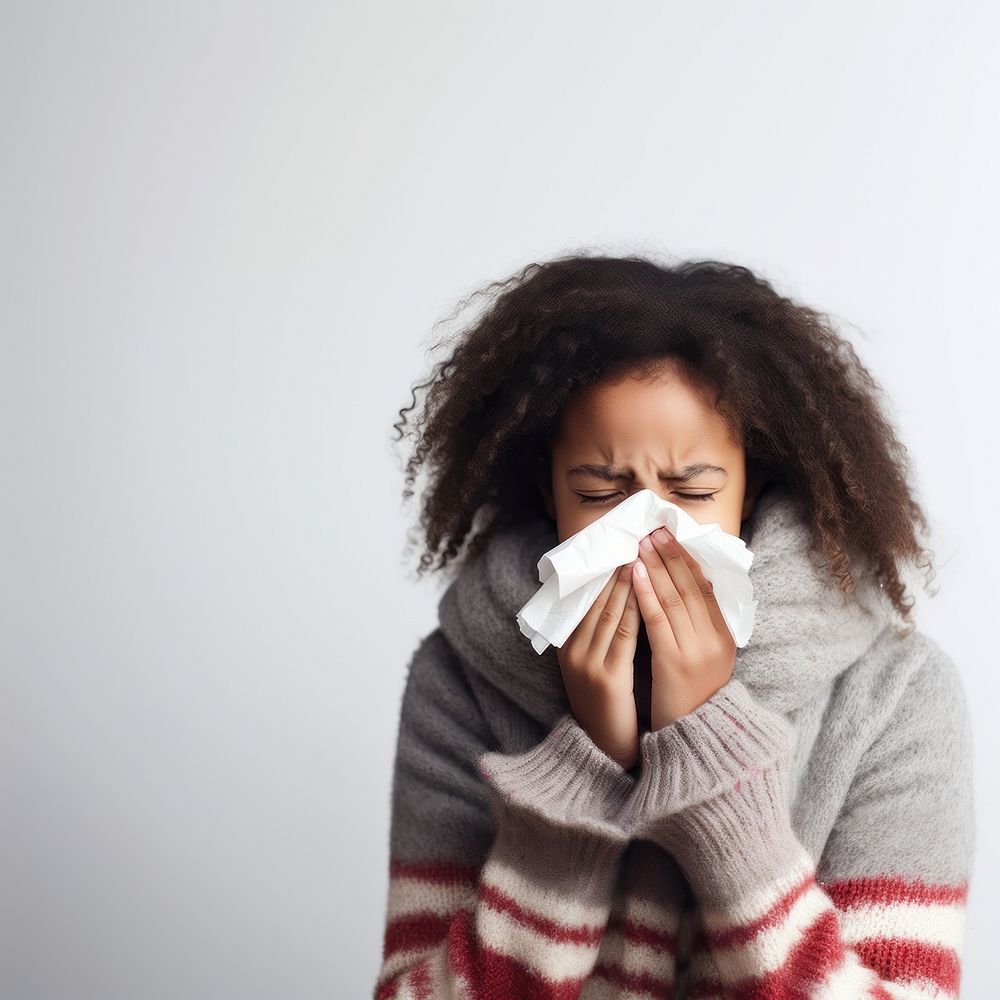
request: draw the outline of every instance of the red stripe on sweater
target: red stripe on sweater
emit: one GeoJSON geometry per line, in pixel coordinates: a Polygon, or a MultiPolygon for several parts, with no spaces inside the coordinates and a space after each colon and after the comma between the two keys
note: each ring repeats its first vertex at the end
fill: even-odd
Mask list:
{"type": "Polygon", "coordinates": [[[877,939],[873,938],[860,941],[852,946],[863,963],[873,969],[881,978],[902,983],[928,979],[941,989],[957,995],[960,982],[960,958],[953,949],[905,939],[877,939]]]}
{"type": "Polygon", "coordinates": [[[726,994],[728,1000],[807,1000],[819,984],[845,960],[846,950],[841,939],[836,913],[832,909],[817,918],[790,951],[783,967],[735,985],[726,994]]]}
{"type": "MultiPolygon", "coordinates": [[[[451,917],[442,940],[453,975],[468,986],[470,1000],[509,1000],[516,997],[520,1000],[578,1000],[585,978],[552,983],[515,959],[500,954],[491,949],[479,938],[472,912],[462,909],[451,917]]],[[[379,988],[375,1000],[393,1000],[404,977],[417,996],[430,997],[430,957],[424,957],[408,970],[402,970],[379,988]]]]}
{"type": "Polygon", "coordinates": [[[520,962],[489,949],[479,939],[472,914],[461,910],[450,926],[448,934],[448,957],[453,970],[464,978],[469,987],[470,1000],[575,1000],[579,998],[585,979],[564,980],[555,984],[527,968],[520,962]]]}
{"type": "Polygon", "coordinates": [[[393,1000],[396,998],[402,974],[401,974],[382,984],[376,989],[374,1000],[393,1000]]]}
{"type": "Polygon", "coordinates": [[[753,940],[763,931],[781,924],[785,921],[793,905],[812,887],[817,884],[811,872],[781,898],[774,906],[759,917],[749,923],[736,925],[723,930],[708,932],[706,936],[709,943],[713,948],[739,947],[753,940]]]}
{"type": "MultiPolygon", "coordinates": [[[[507,1000],[513,996],[527,1000],[577,1000],[586,980],[581,979],[552,983],[514,959],[490,949],[478,935],[472,912],[462,908],[447,918],[426,916],[400,919],[394,923],[410,925],[399,930],[401,940],[393,940],[391,951],[423,945],[441,945],[446,948],[448,960],[455,976],[461,976],[469,986],[471,1000],[507,1000]],[[403,933],[407,929],[413,932],[409,937],[403,933]]],[[[423,956],[414,966],[399,972],[390,980],[382,985],[376,995],[377,1000],[392,1000],[405,976],[416,997],[431,1000],[430,956],[423,956]]]]}
{"type": "MultiPolygon", "coordinates": [[[[709,976],[692,980],[687,995],[688,1000],[717,1000],[728,995],[725,987],[721,980],[709,976]]],[[[864,998],[857,998],[857,1000],[897,1000],[879,983],[874,983],[864,998]]]]}
{"type": "MultiPolygon", "coordinates": [[[[848,950],[841,939],[836,914],[831,911],[819,916],[789,953],[788,959],[781,968],[751,981],[737,984],[725,995],[732,1000],[807,1000],[821,983],[847,960],[848,950]]],[[[959,963],[952,949],[935,948],[910,941],[872,941],[855,946],[853,950],[862,965],[870,971],[872,980],[865,997],[874,1000],[892,1000],[892,996],[880,980],[899,983],[930,981],[952,994],[957,995],[959,984],[959,963]]],[[[692,999],[719,993],[720,983],[699,982],[691,992],[692,999]]]]}
{"type": "Polygon", "coordinates": [[[383,943],[383,958],[387,959],[399,951],[430,947],[444,939],[454,914],[442,916],[428,913],[419,913],[400,917],[393,920],[386,926],[383,943]]]}
{"type": "MultiPolygon", "coordinates": [[[[528,910],[508,894],[487,882],[478,886],[478,895],[480,902],[495,911],[506,914],[523,926],[528,927],[556,943],[596,946],[605,932],[602,926],[580,926],[568,925],[528,910]]],[[[455,914],[443,916],[427,913],[412,913],[391,919],[385,929],[383,941],[383,960],[400,951],[432,946],[444,938],[455,914]]],[[[420,866],[421,874],[416,876],[414,869],[418,866],[407,865],[405,877],[421,877],[436,883],[451,877],[452,873],[432,866],[420,866]]],[[[646,937],[659,937],[646,930],[646,937]]]]}
{"type": "Polygon", "coordinates": [[[839,909],[876,904],[906,903],[923,904],[966,904],[969,887],[968,881],[955,885],[928,883],[918,878],[906,878],[894,876],[875,876],[825,881],[820,883],[839,909]]]}
{"type": "MultiPolygon", "coordinates": [[[[867,939],[851,946],[862,965],[867,967],[881,980],[902,984],[917,982],[930,982],[948,994],[958,996],[961,970],[959,957],[952,949],[936,947],[907,940],[867,939]]],[[[702,977],[691,982],[690,1000],[725,995],[725,986],[715,977],[702,977]]],[[[708,953],[703,933],[699,930],[692,943],[692,959],[708,953]]],[[[871,988],[871,996],[879,1000],[894,1000],[880,983],[871,988]]]]}
{"type": "Polygon", "coordinates": [[[480,901],[497,912],[506,913],[523,925],[529,927],[555,942],[597,946],[604,931],[603,926],[579,926],[567,925],[547,917],[543,917],[523,907],[512,897],[493,886],[488,884],[481,884],[479,888],[480,901]]]}
{"type": "Polygon", "coordinates": [[[608,931],[615,930],[631,943],[645,945],[672,953],[676,952],[676,935],[666,932],[658,931],[648,926],[626,918],[619,912],[613,912],[609,918],[607,925],[608,931]]]}
{"type": "MultiPolygon", "coordinates": [[[[581,944],[593,947],[600,943],[604,927],[569,927],[547,917],[541,917],[527,910],[510,897],[492,886],[481,887],[479,894],[480,901],[499,913],[507,913],[520,924],[533,930],[558,944],[581,944]]],[[[390,920],[386,927],[382,947],[383,960],[392,957],[396,952],[432,946],[443,940],[454,917],[454,912],[443,916],[431,913],[413,913],[390,920]]]]}
{"type": "Polygon", "coordinates": [[[474,884],[478,879],[480,870],[470,865],[446,861],[435,861],[415,862],[392,858],[389,864],[389,878],[411,878],[438,884],[474,884]]]}
{"type": "Polygon", "coordinates": [[[430,959],[424,959],[414,967],[410,974],[410,983],[416,1000],[432,1000],[431,990],[433,985],[430,973],[430,959]]]}
{"type": "Polygon", "coordinates": [[[606,962],[599,962],[594,968],[592,975],[599,975],[608,981],[623,988],[629,992],[638,994],[645,993],[659,1000],[669,1000],[671,993],[671,983],[667,980],[647,974],[637,974],[629,973],[620,967],[606,962]]]}
{"type": "Polygon", "coordinates": [[[870,1000],[897,1000],[897,998],[892,994],[880,983],[877,983],[870,988],[870,1000]]]}

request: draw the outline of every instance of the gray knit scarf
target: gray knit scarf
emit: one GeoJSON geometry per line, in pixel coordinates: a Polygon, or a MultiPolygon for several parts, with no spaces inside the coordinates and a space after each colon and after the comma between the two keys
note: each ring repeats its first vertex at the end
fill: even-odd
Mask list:
{"type": "MultiPolygon", "coordinates": [[[[754,629],[747,646],[737,651],[733,674],[766,706],[787,716],[819,695],[868,650],[894,621],[895,611],[876,583],[851,560],[858,587],[846,596],[828,569],[820,568],[800,503],[784,484],[775,483],[760,494],[740,534],[755,556],[749,572],[758,604],[754,629]]],[[[536,564],[540,556],[558,543],[555,524],[547,518],[525,522],[495,534],[475,559],[465,561],[439,601],[440,627],[456,651],[501,748],[516,753],[537,742],[562,714],[570,710],[554,646],[537,655],[519,629],[515,615],[539,587],[536,564]]],[[[637,657],[636,697],[639,702],[641,682],[637,657]]]]}

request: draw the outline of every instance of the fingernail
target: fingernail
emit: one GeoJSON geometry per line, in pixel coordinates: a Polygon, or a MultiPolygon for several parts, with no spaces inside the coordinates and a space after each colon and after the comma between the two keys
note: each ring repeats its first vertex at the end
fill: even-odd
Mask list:
{"type": "Polygon", "coordinates": [[[647,578],[647,573],[646,568],[644,564],[641,560],[637,560],[635,564],[635,569],[638,576],[642,578],[647,578]]]}
{"type": "Polygon", "coordinates": [[[653,548],[653,543],[649,535],[642,537],[639,544],[642,548],[648,551],[653,548]]]}

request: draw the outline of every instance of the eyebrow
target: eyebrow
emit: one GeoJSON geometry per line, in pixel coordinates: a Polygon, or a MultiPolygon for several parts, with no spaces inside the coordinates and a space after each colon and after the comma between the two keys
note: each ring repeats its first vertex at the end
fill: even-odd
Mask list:
{"type": "MultiPolygon", "coordinates": [[[[621,479],[629,479],[635,477],[630,469],[623,468],[619,469],[607,464],[581,464],[569,469],[567,475],[585,475],[611,482],[621,479]]],[[[677,483],[685,483],[704,473],[720,473],[725,476],[729,474],[724,468],[708,463],[692,463],[671,472],[659,472],[659,479],[666,482],[677,483]]]]}

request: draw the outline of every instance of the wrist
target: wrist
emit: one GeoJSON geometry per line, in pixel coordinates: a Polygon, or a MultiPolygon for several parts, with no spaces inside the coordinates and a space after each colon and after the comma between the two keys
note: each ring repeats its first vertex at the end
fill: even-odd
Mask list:
{"type": "Polygon", "coordinates": [[[572,707],[572,715],[577,724],[601,752],[613,761],[624,771],[629,772],[639,761],[639,727],[634,697],[631,690],[622,694],[602,686],[600,693],[572,707]]]}

